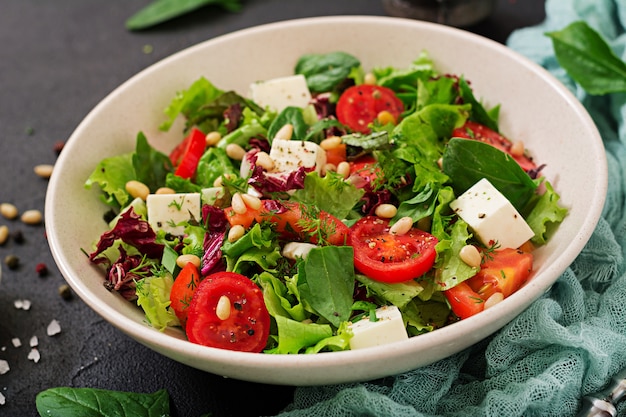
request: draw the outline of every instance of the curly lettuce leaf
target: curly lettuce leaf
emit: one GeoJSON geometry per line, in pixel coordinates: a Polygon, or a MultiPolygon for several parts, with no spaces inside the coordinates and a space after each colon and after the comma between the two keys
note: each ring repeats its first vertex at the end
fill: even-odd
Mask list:
{"type": "Polygon", "coordinates": [[[560,196],[554,190],[552,186],[548,181],[544,181],[545,187],[545,192],[539,198],[534,207],[526,217],[526,221],[536,235],[530,241],[537,245],[542,245],[546,243],[549,233],[562,222],[569,210],[559,205],[560,196]]]}
{"type": "Polygon", "coordinates": [[[148,322],[154,327],[162,331],[167,327],[181,325],[174,312],[169,308],[170,304],[170,293],[174,281],[172,277],[168,272],[161,275],[148,277],[136,282],[137,305],[141,307],[144,311],[148,322]]]}

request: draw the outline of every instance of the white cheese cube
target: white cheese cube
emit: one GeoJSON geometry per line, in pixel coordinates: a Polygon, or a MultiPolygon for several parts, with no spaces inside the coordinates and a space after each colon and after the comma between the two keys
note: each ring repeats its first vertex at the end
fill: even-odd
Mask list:
{"type": "Polygon", "coordinates": [[[274,161],[274,168],[272,172],[288,173],[296,170],[300,167],[304,167],[308,169],[312,168],[320,174],[326,163],[326,154],[325,150],[315,143],[310,141],[274,139],[271,147],[269,156],[274,161]]]}
{"type": "Polygon", "coordinates": [[[450,207],[466,222],[480,241],[486,246],[491,246],[497,242],[500,248],[517,248],[525,242],[534,236],[534,232],[515,208],[488,180],[483,178],[454,201],[450,203],[450,207]]]}
{"type": "Polygon", "coordinates": [[[279,112],[290,106],[303,108],[307,106],[311,100],[311,95],[306,82],[306,78],[300,74],[254,83],[250,85],[250,98],[263,108],[268,107],[273,110],[279,112]]]}
{"type": "Polygon", "coordinates": [[[177,194],[150,194],[147,198],[147,206],[148,222],[155,231],[161,230],[174,235],[182,235],[184,232],[184,224],[192,219],[201,221],[201,193],[179,193],[177,194]]]}
{"type": "Polygon", "coordinates": [[[377,321],[370,321],[368,316],[348,326],[352,331],[353,335],[350,341],[350,347],[352,350],[376,346],[409,339],[400,310],[395,306],[383,306],[376,310],[377,321]]]}

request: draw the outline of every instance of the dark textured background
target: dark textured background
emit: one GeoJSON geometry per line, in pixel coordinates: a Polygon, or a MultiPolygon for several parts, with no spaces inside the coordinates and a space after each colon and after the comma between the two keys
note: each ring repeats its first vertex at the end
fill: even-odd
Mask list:
{"type": "MultiPolygon", "coordinates": [[[[33,174],[34,165],[55,162],[54,143],[66,140],[85,115],[114,88],[144,68],[181,49],[216,36],[254,25],[301,17],[348,14],[385,15],[381,0],[245,0],[242,12],[235,14],[210,7],[143,32],[128,32],[123,25],[127,18],[147,4],[149,0],[54,0],[3,0],[0,6],[0,201],[13,203],[22,211],[32,208],[43,210],[47,182],[33,174]],[[146,44],[153,48],[150,54],[144,50],[146,44]]],[[[173,415],[188,417],[209,413],[213,416],[257,416],[277,413],[292,400],[293,387],[264,385],[227,379],[190,368],[163,357],[128,338],[92,311],[77,297],[65,302],[56,291],[65,282],[54,264],[47,245],[43,226],[29,226],[0,217],[0,225],[7,224],[12,231],[21,230],[26,240],[21,244],[12,239],[0,248],[0,260],[12,253],[21,259],[20,269],[10,271],[3,262],[3,276],[0,286],[0,359],[8,360],[11,370],[0,376],[0,391],[6,398],[6,404],[0,406],[1,416],[36,416],[35,397],[38,392],[56,386],[90,387],[137,392],[153,392],[163,388],[169,391],[173,415]],[[41,359],[36,363],[28,359],[29,339],[38,336],[41,359]],[[46,327],[53,318],[60,322],[63,332],[52,337],[46,336],[46,327]],[[37,263],[45,263],[51,271],[47,277],[39,277],[35,270],[37,263]],[[27,311],[14,308],[14,300],[30,300],[33,306],[27,311]],[[21,340],[22,346],[16,349],[10,341],[14,336],[21,340]]],[[[470,30],[504,43],[513,29],[542,22],[544,15],[544,0],[500,0],[493,16],[470,30]]]]}

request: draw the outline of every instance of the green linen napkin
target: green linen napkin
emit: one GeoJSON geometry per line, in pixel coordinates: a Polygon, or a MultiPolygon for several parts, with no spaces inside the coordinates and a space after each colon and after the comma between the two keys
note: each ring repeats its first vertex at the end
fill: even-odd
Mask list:
{"type": "MultiPolygon", "coordinates": [[[[507,45],[545,67],[569,88],[587,108],[602,134],[608,159],[609,179],[608,195],[601,220],[586,247],[548,293],[492,337],[458,354],[425,367],[392,377],[370,382],[317,387],[303,387],[296,389],[294,401],[280,416],[550,416],[575,416],[583,396],[601,390],[619,370],[626,367],[626,215],[625,207],[626,191],[626,95],[589,96],[567,76],[556,60],[550,39],[544,33],[562,29],[573,21],[584,20],[607,40],[620,58],[625,59],[626,0],[547,0],[546,19],[542,24],[513,32],[507,45]]],[[[626,404],[618,404],[619,415],[626,415],[626,404]]]]}

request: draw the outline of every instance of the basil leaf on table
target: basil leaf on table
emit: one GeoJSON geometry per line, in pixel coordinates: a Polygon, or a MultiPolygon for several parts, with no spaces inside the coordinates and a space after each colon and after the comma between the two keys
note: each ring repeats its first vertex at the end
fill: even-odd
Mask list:
{"type": "Polygon", "coordinates": [[[601,95],[609,93],[626,91],[626,65],[613,51],[603,38],[593,29],[583,21],[576,21],[560,31],[548,32],[547,36],[551,38],[556,58],[561,66],[565,69],[569,76],[582,86],[584,90],[593,95],[601,95]]]}
{"type": "Polygon", "coordinates": [[[129,18],[126,22],[126,28],[130,30],[142,30],[198,9],[203,6],[213,4],[233,12],[241,10],[241,6],[240,0],[156,0],[129,18]]]}
{"type": "Polygon", "coordinates": [[[443,156],[443,171],[453,180],[453,187],[458,195],[463,193],[481,179],[485,178],[508,199],[518,211],[522,211],[535,192],[537,185],[512,157],[490,145],[482,142],[468,139],[452,138],[449,142],[443,156]]]}
{"type": "Polygon", "coordinates": [[[40,416],[53,417],[89,416],[98,417],[107,417],[111,416],[122,417],[162,417],[170,415],[169,398],[167,391],[163,389],[151,394],[124,392],[90,388],[80,388],[59,387],[48,389],[39,393],[36,398],[36,407],[40,416]]]}

